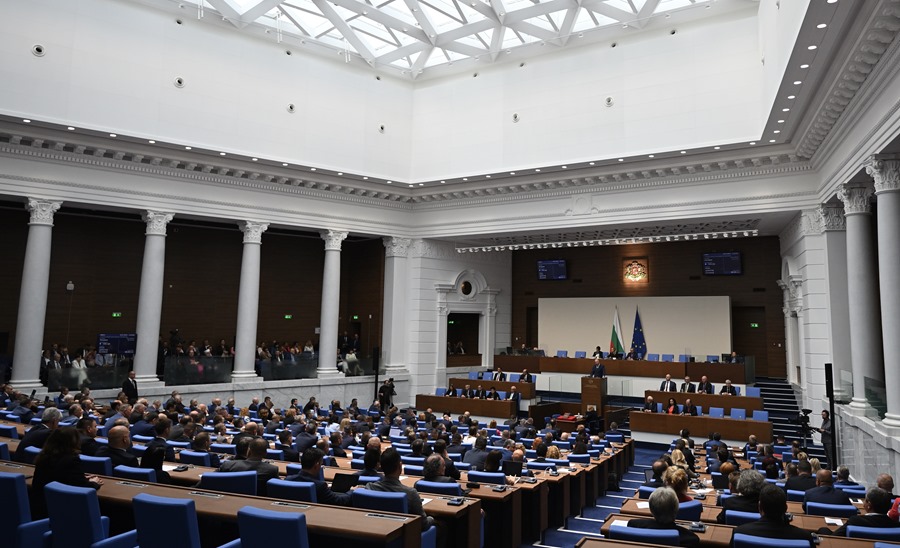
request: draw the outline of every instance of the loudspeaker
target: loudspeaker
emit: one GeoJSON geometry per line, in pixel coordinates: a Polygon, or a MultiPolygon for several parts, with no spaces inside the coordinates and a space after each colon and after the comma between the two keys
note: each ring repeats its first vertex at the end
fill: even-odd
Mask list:
{"type": "Polygon", "coordinates": [[[826,397],[830,399],[834,397],[833,374],[833,365],[830,363],[824,363],[825,371],[825,379],[826,397]]]}

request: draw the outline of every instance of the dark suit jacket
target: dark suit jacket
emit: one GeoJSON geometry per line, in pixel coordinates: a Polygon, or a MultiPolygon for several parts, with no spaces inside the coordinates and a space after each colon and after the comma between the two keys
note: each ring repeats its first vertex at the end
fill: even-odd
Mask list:
{"type": "Polygon", "coordinates": [[[484,467],[484,463],[488,454],[488,451],[477,449],[472,449],[465,454],[463,462],[471,464],[471,469],[478,471],[482,471],[484,467]]]}
{"type": "Polygon", "coordinates": [[[139,462],[137,457],[123,449],[112,448],[107,445],[102,445],[98,448],[95,456],[100,457],[108,457],[111,459],[113,468],[120,465],[132,467],[139,467],[139,462]]]}
{"type": "Polygon", "coordinates": [[[739,533],[768,538],[785,539],[800,539],[812,541],[811,532],[809,532],[787,523],[782,519],[774,519],[767,517],[761,517],[759,521],[741,525],[735,528],[733,533],[737,534],[739,533]]]}
{"type": "Polygon", "coordinates": [[[728,510],[758,513],[758,506],[759,504],[758,497],[748,497],[739,495],[735,495],[724,500],[721,505],[723,509],[717,517],[717,522],[721,524],[725,524],[725,511],[728,510]]]}
{"type": "Polygon", "coordinates": [[[166,444],[164,439],[157,437],[149,442],[141,460],[141,467],[155,469],[158,483],[170,483],[170,477],[168,473],[162,469],[164,461],[174,462],[175,458],[174,449],[166,444]]]}
{"type": "Polygon", "coordinates": [[[694,393],[696,392],[696,386],[692,383],[688,384],[686,383],[682,383],[680,389],[681,392],[694,393]]]}
{"type": "Polygon", "coordinates": [[[696,405],[691,404],[690,406],[683,406],[682,412],[686,415],[697,416],[698,414],[698,410],[696,405]]]}
{"type": "Polygon", "coordinates": [[[315,446],[318,440],[318,436],[311,434],[307,432],[300,432],[296,437],[294,447],[300,455],[307,449],[311,447],[315,446]]]}
{"type": "Polygon", "coordinates": [[[660,391],[668,391],[673,392],[677,391],[677,386],[675,382],[670,380],[671,381],[667,381],[663,380],[660,385],[660,391]]]}
{"type": "Polygon", "coordinates": [[[601,363],[593,366],[590,377],[600,378],[605,377],[605,366],[601,363]]]}
{"type": "Polygon", "coordinates": [[[702,382],[698,384],[697,393],[703,393],[714,394],[714,387],[710,382],[704,383],[702,382]]]}
{"type": "Polygon", "coordinates": [[[36,447],[43,448],[46,440],[52,432],[45,424],[40,424],[34,426],[24,434],[15,452],[13,459],[20,462],[24,462],[25,458],[25,447],[36,447]]]}
{"type": "Polygon", "coordinates": [[[882,528],[893,528],[900,527],[900,523],[894,521],[884,514],[867,514],[849,517],[846,523],[830,534],[843,537],[846,536],[846,530],[848,526],[856,526],[882,528]]]}
{"type": "Polygon", "coordinates": [[[723,385],[720,391],[720,394],[738,395],[737,394],[736,386],[735,388],[734,386],[723,385]]]}
{"type": "Polygon", "coordinates": [[[44,494],[44,486],[55,481],[71,486],[99,488],[101,486],[88,481],[82,469],[80,461],[77,455],[67,455],[55,462],[35,466],[30,497],[32,509],[32,519],[41,519],[47,516],[46,504],[44,494]]]}
{"type": "Polygon", "coordinates": [[[533,377],[531,373],[527,373],[529,374],[522,375],[520,378],[520,382],[532,383],[533,381],[533,377]]]}
{"type": "Polygon", "coordinates": [[[475,393],[475,397],[479,399],[486,399],[487,397],[488,392],[486,390],[482,389],[483,390],[476,390],[475,393]]]}
{"type": "Polygon", "coordinates": [[[645,402],[642,410],[646,410],[650,412],[655,413],[657,412],[657,407],[658,407],[656,402],[650,403],[645,402]]]}
{"type": "Polygon", "coordinates": [[[491,378],[492,380],[499,381],[506,381],[507,377],[506,373],[500,373],[494,372],[491,378]]]}
{"type": "Polygon", "coordinates": [[[318,504],[326,504],[342,506],[351,506],[351,495],[348,493],[337,493],[331,490],[326,482],[310,475],[302,469],[300,473],[288,476],[284,479],[288,481],[310,482],[315,484],[317,499],[318,504]]]}
{"type": "Polygon", "coordinates": [[[842,489],[837,489],[830,485],[823,485],[807,490],[802,506],[805,512],[807,509],[807,503],[810,502],[841,505],[848,505],[852,504],[847,494],[842,489]]]}
{"type": "Polygon", "coordinates": [[[677,530],[679,535],[679,545],[683,547],[699,547],[700,543],[699,537],[694,533],[683,527],[673,524],[663,524],[659,523],[653,519],[633,519],[628,522],[628,527],[664,530],[673,529],[677,530]]]}
{"type": "Polygon", "coordinates": [[[809,475],[803,476],[795,476],[790,478],[785,482],[784,489],[786,491],[790,490],[807,491],[816,487],[816,481],[814,477],[809,475]]]}
{"type": "Polygon", "coordinates": [[[100,444],[97,443],[95,439],[89,436],[85,435],[80,435],[80,449],[81,453],[87,456],[95,456],[97,451],[99,450],[100,444]]]}
{"type": "Polygon", "coordinates": [[[136,381],[132,385],[132,380],[129,378],[124,381],[122,385],[122,392],[124,392],[127,398],[129,403],[133,405],[137,401],[138,397],[138,393],[136,381]]]}

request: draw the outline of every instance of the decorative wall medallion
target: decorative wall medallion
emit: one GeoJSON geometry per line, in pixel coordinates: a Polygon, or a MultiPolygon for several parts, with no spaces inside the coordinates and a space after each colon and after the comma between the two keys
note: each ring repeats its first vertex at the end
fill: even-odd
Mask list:
{"type": "Polygon", "coordinates": [[[649,272],[648,259],[645,257],[638,258],[627,258],[623,260],[623,278],[626,283],[631,284],[649,283],[649,272]]]}

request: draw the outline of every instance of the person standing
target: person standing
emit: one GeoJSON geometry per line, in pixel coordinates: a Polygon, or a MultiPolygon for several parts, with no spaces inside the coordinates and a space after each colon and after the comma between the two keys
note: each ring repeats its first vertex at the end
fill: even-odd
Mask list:
{"type": "Polygon", "coordinates": [[[392,407],[392,396],[396,395],[393,378],[389,378],[388,380],[384,381],[383,385],[379,388],[378,397],[381,409],[386,411],[392,407]]]}
{"type": "Polygon", "coordinates": [[[130,371],[127,379],[123,383],[122,388],[122,392],[124,392],[129,404],[134,405],[137,401],[139,396],[138,393],[137,384],[135,378],[135,370],[130,371]]]}
{"type": "Polygon", "coordinates": [[[821,440],[825,449],[827,460],[831,461],[833,457],[832,421],[831,420],[829,411],[825,410],[821,411],[822,424],[818,429],[818,431],[821,435],[821,440]]]}

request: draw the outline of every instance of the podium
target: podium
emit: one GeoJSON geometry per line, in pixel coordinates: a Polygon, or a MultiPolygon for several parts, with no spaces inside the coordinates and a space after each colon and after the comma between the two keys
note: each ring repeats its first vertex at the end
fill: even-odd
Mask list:
{"type": "Polygon", "coordinates": [[[604,416],[604,409],[607,399],[607,378],[582,377],[581,382],[581,392],[582,414],[586,416],[589,405],[595,405],[598,415],[604,416]]]}

